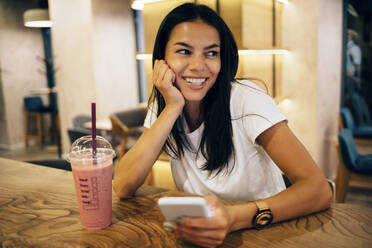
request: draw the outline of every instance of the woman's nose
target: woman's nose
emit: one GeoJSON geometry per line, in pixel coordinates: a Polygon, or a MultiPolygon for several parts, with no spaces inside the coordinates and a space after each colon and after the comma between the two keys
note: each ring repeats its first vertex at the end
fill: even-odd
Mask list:
{"type": "Polygon", "coordinates": [[[192,56],[191,56],[189,64],[190,69],[193,70],[200,70],[204,69],[204,58],[202,56],[194,54],[196,55],[192,56]]]}

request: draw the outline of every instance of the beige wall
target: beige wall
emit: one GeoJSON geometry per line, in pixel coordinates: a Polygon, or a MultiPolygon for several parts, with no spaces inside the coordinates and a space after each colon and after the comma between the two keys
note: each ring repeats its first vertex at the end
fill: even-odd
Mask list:
{"type": "Polygon", "coordinates": [[[243,37],[242,30],[242,4],[243,0],[233,0],[225,1],[227,0],[224,0],[220,1],[220,14],[221,16],[229,27],[232,33],[239,48],[243,48],[242,35],[243,37]]]}
{"type": "Polygon", "coordinates": [[[19,148],[24,146],[24,130],[23,97],[30,94],[31,89],[47,87],[45,72],[45,65],[42,59],[44,56],[42,37],[40,29],[23,27],[23,12],[30,8],[36,8],[38,0],[17,1],[9,0],[1,0],[0,3],[0,96],[0,148],[7,149],[12,149],[19,148]]]}
{"type": "Polygon", "coordinates": [[[335,144],[330,140],[335,140],[337,129],[337,115],[339,108],[341,64],[342,57],[341,48],[342,26],[342,0],[310,0],[306,1],[292,1],[283,8],[283,27],[282,31],[283,45],[291,52],[283,57],[282,97],[287,99],[279,104],[289,120],[289,126],[304,144],[327,177],[334,179],[337,159],[334,155],[335,144]]]}
{"type": "Polygon", "coordinates": [[[319,14],[318,21],[319,25],[318,36],[318,100],[317,104],[319,109],[318,130],[317,136],[318,138],[318,144],[319,164],[330,178],[335,179],[336,175],[338,157],[335,145],[337,140],[338,128],[338,121],[341,91],[342,45],[342,0],[324,0],[319,2],[319,14]]]}
{"type": "Polygon", "coordinates": [[[55,65],[58,69],[56,76],[56,82],[58,93],[58,102],[60,114],[62,142],[64,154],[68,151],[70,144],[67,134],[67,129],[72,127],[72,119],[79,114],[90,114],[90,105],[94,100],[97,104],[97,118],[105,118],[113,112],[130,108],[138,104],[137,77],[135,59],[135,46],[133,20],[129,4],[129,0],[125,1],[116,0],[106,1],[93,0],[89,1],[60,0],[49,0],[49,6],[51,18],[54,23],[52,31],[53,45],[53,51],[55,55],[55,65]]]}
{"type": "Polygon", "coordinates": [[[267,49],[273,47],[273,24],[272,1],[268,0],[243,0],[241,3],[242,7],[241,10],[242,22],[241,26],[242,40],[242,45],[239,49],[258,49],[256,48],[267,49]]]}
{"type": "Polygon", "coordinates": [[[283,46],[287,48],[290,52],[283,59],[282,97],[287,98],[287,102],[281,105],[283,111],[287,116],[289,120],[289,125],[295,133],[305,145],[316,160],[318,159],[317,148],[317,120],[318,116],[317,97],[318,69],[318,0],[311,0],[307,1],[300,1],[292,2],[283,8],[283,46]]]}
{"type": "Polygon", "coordinates": [[[93,35],[94,67],[97,97],[98,101],[102,103],[96,107],[100,117],[107,117],[108,114],[126,109],[131,108],[137,105],[139,101],[138,92],[137,72],[135,54],[135,35],[132,11],[129,5],[129,0],[112,0],[108,1],[94,0],[92,6],[94,31],[93,35]]]}

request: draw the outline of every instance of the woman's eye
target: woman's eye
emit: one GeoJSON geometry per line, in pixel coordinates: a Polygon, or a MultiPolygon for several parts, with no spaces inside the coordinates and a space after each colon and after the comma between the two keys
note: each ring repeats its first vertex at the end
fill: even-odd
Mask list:
{"type": "Polygon", "coordinates": [[[207,53],[207,57],[208,56],[214,57],[218,55],[220,53],[217,51],[208,51],[207,53]]]}
{"type": "Polygon", "coordinates": [[[177,53],[184,54],[187,55],[192,53],[188,50],[186,49],[181,49],[176,51],[178,52],[177,53]]]}

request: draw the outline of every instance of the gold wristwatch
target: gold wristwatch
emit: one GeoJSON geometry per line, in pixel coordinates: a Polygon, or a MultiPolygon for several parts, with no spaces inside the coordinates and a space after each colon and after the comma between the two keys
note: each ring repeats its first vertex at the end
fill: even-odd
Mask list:
{"type": "Polygon", "coordinates": [[[273,216],[271,211],[266,202],[262,200],[256,200],[255,203],[257,207],[257,211],[252,220],[252,225],[257,229],[262,229],[267,226],[271,224],[273,220],[273,216]]]}

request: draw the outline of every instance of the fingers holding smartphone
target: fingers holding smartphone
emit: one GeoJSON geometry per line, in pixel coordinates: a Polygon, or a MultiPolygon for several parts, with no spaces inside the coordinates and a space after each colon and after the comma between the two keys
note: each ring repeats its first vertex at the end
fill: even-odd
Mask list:
{"type": "MultiPolygon", "coordinates": [[[[232,219],[227,208],[216,196],[213,195],[203,196],[204,203],[202,205],[207,206],[209,214],[208,213],[208,218],[204,217],[194,218],[186,217],[182,218],[182,221],[176,219],[174,226],[174,230],[177,236],[192,243],[196,244],[203,247],[215,247],[222,244],[228,232],[232,231],[232,219]]],[[[177,208],[181,210],[181,207],[177,208]]]]}
{"type": "Polygon", "coordinates": [[[201,197],[163,197],[158,200],[158,204],[164,216],[167,221],[175,221],[179,217],[183,217],[185,216],[190,217],[209,218],[213,216],[213,212],[208,207],[205,199],[201,197]]]}
{"type": "Polygon", "coordinates": [[[153,76],[152,80],[154,85],[160,92],[164,98],[167,106],[177,106],[183,108],[184,104],[184,98],[182,94],[175,84],[176,80],[176,76],[174,72],[168,65],[165,60],[156,60],[154,65],[153,76]]]}

